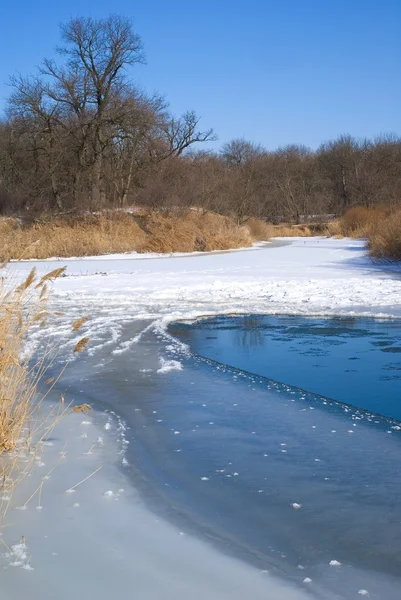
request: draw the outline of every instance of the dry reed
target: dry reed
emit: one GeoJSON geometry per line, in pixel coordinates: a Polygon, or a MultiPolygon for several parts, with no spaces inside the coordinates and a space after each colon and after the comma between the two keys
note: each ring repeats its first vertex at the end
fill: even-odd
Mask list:
{"type": "Polygon", "coordinates": [[[64,270],[59,268],[38,279],[35,269],[31,270],[23,282],[18,282],[7,266],[3,265],[1,269],[0,286],[0,460],[2,501],[0,505],[0,521],[5,517],[9,504],[9,500],[14,489],[27,474],[37,453],[38,444],[47,437],[66,410],[63,398],[50,409],[43,410],[43,401],[52,390],[62,374],[63,368],[58,376],[45,379],[45,375],[55,356],[55,348],[44,347],[40,356],[34,359],[34,350],[29,354],[26,346],[32,332],[44,325],[50,314],[47,308],[47,287],[49,282],[61,276],[64,270]],[[47,387],[44,392],[39,392],[39,384],[43,381],[47,387]]]}
{"type": "Polygon", "coordinates": [[[0,260],[9,259],[43,259],[55,257],[87,256],[111,253],[140,252],[157,252],[164,253],[221,250],[250,246],[254,240],[248,226],[239,226],[234,219],[213,213],[204,214],[199,211],[142,212],[134,214],[110,211],[99,215],[91,215],[72,218],[58,218],[50,222],[21,225],[16,219],[0,220],[0,260]]]}
{"type": "Polygon", "coordinates": [[[372,256],[382,258],[386,258],[392,260],[401,260],[401,210],[399,210],[377,222],[375,227],[371,232],[369,236],[368,245],[372,256]]]}

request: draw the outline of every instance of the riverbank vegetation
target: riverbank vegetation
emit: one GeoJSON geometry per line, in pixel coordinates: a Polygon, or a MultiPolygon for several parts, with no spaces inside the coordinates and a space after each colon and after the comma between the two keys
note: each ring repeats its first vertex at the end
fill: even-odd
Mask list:
{"type": "MultiPolygon", "coordinates": [[[[41,444],[49,435],[67,409],[62,397],[45,407],[43,403],[53,389],[65,367],[61,369],[55,377],[49,377],[49,370],[52,366],[57,355],[57,347],[52,343],[43,344],[39,353],[34,341],[36,333],[51,321],[55,322],[57,315],[51,313],[48,302],[52,283],[64,273],[65,268],[59,268],[49,272],[41,277],[37,275],[34,267],[22,281],[4,262],[0,267],[0,524],[4,518],[8,510],[14,489],[31,471],[35,464],[40,463],[41,444]]],[[[87,338],[83,338],[75,345],[75,351],[80,352],[87,342],[87,338]]],[[[73,331],[79,331],[82,319],[72,325],[73,331]]],[[[40,494],[41,488],[34,492],[40,494]]]]}
{"type": "MultiPolygon", "coordinates": [[[[14,249],[10,254],[15,257],[27,240],[39,244],[27,254],[32,257],[84,255],[133,250],[180,251],[246,246],[252,240],[277,235],[306,235],[331,231],[341,235],[365,233],[369,223],[354,227],[350,210],[357,206],[360,213],[380,215],[380,222],[401,206],[401,139],[394,135],[357,140],[347,134],[326,142],[314,151],[299,144],[271,150],[244,139],[234,139],[217,147],[215,133],[209,125],[202,127],[199,116],[191,109],[178,116],[171,112],[163,95],[146,93],[136,85],[136,74],[144,62],[143,45],[130,20],[115,15],[105,19],[76,18],[61,26],[61,44],[54,58],[45,59],[36,74],[11,77],[12,91],[4,118],[0,122],[0,214],[20,220],[1,223],[3,245],[14,249]],[[132,208],[145,212],[142,221],[120,213],[132,208]],[[210,218],[194,217],[194,207],[203,215],[220,215],[219,224],[210,225],[210,218]],[[259,220],[259,226],[252,225],[250,218],[259,220]],[[332,225],[339,217],[342,225],[332,225]]],[[[385,255],[392,226],[388,220],[371,243],[372,252],[385,255]]]]}

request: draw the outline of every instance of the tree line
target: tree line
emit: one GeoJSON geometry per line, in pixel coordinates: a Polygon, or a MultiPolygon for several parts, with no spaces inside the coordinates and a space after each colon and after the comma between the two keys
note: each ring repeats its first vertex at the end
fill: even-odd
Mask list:
{"type": "Polygon", "coordinates": [[[163,96],[150,95],[136,87],[130,76],[133,66],[144,62],[143,45],[128,19],[114,15],[105,19],[77,18],[61,26],[62,45],[57,49],[58,61],[46,58],[35,75],[26,77],[19,75],[11,78],[12,91],[4,117],[0,122],[0,212],[4,214],[22,214],[63,213],[142,205],[153,209],[198,207],[204,210],[233,215],[242,223],[251,215],[274,221],[300,222],[313,215],[340,214],[354,205],[398,204],[401,198],[401,139],[396,136],[383,136],[374,140],[357,140],[347,135],[324,144],[315,151],[302,146],[289,146],[271,151],[243,139],[235,139],[223,145],[218,153],[199,149],[199,144],[216,140],[213,129],[202,129],[196,112],[188,111],[180,117],[173,116],[163,96]]]}

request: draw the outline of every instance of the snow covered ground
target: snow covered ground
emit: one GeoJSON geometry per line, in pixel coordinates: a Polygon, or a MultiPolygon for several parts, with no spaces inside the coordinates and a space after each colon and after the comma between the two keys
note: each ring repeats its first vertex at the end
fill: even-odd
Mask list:
{"type": "MultiPolygon", "coordinates": [[[[257,246],[251,249],[229,253],[195,254],[169,258],[161,257],[143,260],[141,255],[110,256],[93,259],[77,259],[60,261],[67,266],[67,276],[57,281],[54,299],[67,310],[81,314],[91,310],[96,314],[93,330],[95,334],[101,324],[110,325],[118,323],[119,319],[155,318],[169,320],[176,318],[189,318],[204,314],[260,312],[270,314],[357,315],[386,317],[401,316],[401,268],[372,261],[367,255],[363,241],[346,239],[341,240],[318,238],[291,238],[282,246],[257,246]]],[[[25,272],[35,264],[40,274],[61,266],[59,261],[31,261],[13,264],[13,269],[25,272]]]]}
{"type": "MultiPolygon", "coordinates": [[[[246,597],[291,600],[309,597],[307,580],[302,591],[216,552],[190,536],[181,535],[174,527],[158,519],[142,505],[131,485],[117,467],[117,457],[122,439],[116,432],[119,424],[102,412],[88,419],[74,414],[64,420],[56,431],[54,445],[45,447],[43,462],[51,468],[67,447],[67,453],[43,487],[42,510],[35,510],[35,497],[26,510],[11,513],[13,525],[2,536],[11,549],[2,556],[2,588],[6,598],[17,599],[29,594],[30,599],[48,598],[95,597],[99,600],[117,596],[152,600],[175,598],[241,599],[246,597]],[[104,467],[70,494],[65,491],[99,467],[104,467]],[[23,534],[32,553],[30,562],[25,546],[14,546],[23,534]]],[[[110,344],[115,355],[127,351],[138,339],[138,334],[128,340],[124,334],[126,324],[134,320],[152,322],[161,328],[172,320],[193,318],[204,314],[243,313],[390,316],[401,317],[401,269],[375,263],[368,258],[362,241],[319,238],[293,238],[285,245],[258,246],[245,251],[143,259],[140,255],[66,260],[60,261],[67,266],[66,276],[55,283],[53,304],[61,314],[56,328],[45,331],[60,342],[62,348],[72,347],[76,341],[70,330],[71,320],[81,315],[92,315],[80,334],[91,337],[89,352],[93,357],[110,344]]],[[[24,275],[34,264],[40,274],[61,266],[59,260],[16,263],[10,268],[24,275]]],[[[13,504],[23,505],[33,484],[43,475],[38,468],[17,495],[13,504]]],[[[160,375],[181,364],[160,364],[160,375]]],[[[323,597],[314,589],[314,597],[323,597]]],[[[37,340],[44,334],[39,330],[37,340]]]]}

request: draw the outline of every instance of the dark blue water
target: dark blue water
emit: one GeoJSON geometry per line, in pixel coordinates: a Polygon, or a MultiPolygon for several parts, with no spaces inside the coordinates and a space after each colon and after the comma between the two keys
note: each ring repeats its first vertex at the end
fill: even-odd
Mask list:
{"type": "Polygon", "coordinates": [[[219,317],[202,320],[193,324],[174,324],[174,334],[189,344],[192,350],[199,355],[251,373],[264,376],[345,403],[390,417],[401,420],[401,320],[383,320],[348,318],[337,318],[325,319],[281,316],[243,316],[239,317],[219,317]]]}

